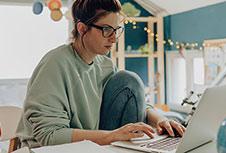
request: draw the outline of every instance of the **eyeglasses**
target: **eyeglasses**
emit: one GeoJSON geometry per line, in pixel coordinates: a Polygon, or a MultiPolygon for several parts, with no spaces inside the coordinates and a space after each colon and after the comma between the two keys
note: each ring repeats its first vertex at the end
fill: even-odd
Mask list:
{"type": "Polygon", "coordinates": [[[113,34],[114,32],[116,37],[116,38],[120,37],[120,36],[124,30],[124,27],[119,26],[116,28],[114,28],[110,26],[100,26],[93,24],[88,25],[97,29],[102,30],[102,33],[103,37],[108,38],[112,36],[113,34]]]}

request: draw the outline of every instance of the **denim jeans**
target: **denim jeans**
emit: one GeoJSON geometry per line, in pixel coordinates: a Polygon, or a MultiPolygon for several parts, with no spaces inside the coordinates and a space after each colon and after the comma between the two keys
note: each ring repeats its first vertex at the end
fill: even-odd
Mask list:
{"type": "Polygon", "coordinates": [[[99,129],[104,130],[112,130],[120,127],[126,124],[131,123],[140,122],[144,121],[145,117],[145,113],[144,90],[144,86],[142,81],[138,75],[132,72],[126,71],[119,71],[111,77],[107,84],[106,84],[103,95],[101,108],[100,115],[100,120],[99,129]]]}

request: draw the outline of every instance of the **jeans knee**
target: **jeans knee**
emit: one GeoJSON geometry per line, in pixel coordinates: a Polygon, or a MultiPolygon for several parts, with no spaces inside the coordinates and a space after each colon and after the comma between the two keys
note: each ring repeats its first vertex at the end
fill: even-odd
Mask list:
{"type": "Polygon", "coordinates": [[[129,89],[134,90],[143,90],[144,86],[143,82],[139,76],[135,73],[130,71],[119,71],[117,75],[118,75],[117,78],[118,76],[120,80],[124,82],[125,86],[127,86],[129,89]]]}
{"type": "Polygon", "coordinates": [[[122,91],[126,89],[129,89],[133,94],[139,103],[140,102],[144,101],[144,85],[141,79],[136,73],[128,71],[119,71],[110,78],[110,79],[107,83],[104,90],[104,97],[109,97],[113,93],[117,93],[122,91]]]}

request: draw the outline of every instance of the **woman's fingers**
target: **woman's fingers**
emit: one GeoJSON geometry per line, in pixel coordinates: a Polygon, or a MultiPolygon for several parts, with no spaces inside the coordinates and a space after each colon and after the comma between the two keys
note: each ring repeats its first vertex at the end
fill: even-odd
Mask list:
{"type": "MultiPolygon", "coordinates": [[[[142,122],[138,123],[132,123],[125,125],[124,126],[120,128],[115,130],[113,136],[114,134],[115,141],[129,140],[133,138],[136,138],[144,136],[144,134],[148,135],[150,138],[154,138],[154,135],[153,135],[155,132],[151,126],[142,122]]],[[[180,124],[175,121],[171,120],[165,120],[158,123],[156,129],[157,127],[157,132],[160,134],[162,134],[164,130],[166,130],[170,136],[175,136],[175,134],[173,130],[174,129],[182,136],[184,133],[186,129],[183,125],[180,124]]]]}
{"type": "Polygon", "coordinates": [[[128,136],[127,139],[128,140],[132,139],[133,138],[137,138],[145,136],[144,135],[144,133],[142,132],[132,133],[134,132],[129,132],[127,136],[128,136]]]}
{"type": "Polygon", "coordinates": [[[174,121],[170,121],[171,126],[181,135],[179,136],[183,136],[183,135],[185,131],[185,127],[182,125],[181,125],[178,123],[174,121]]]}
{"type": "Polygon", "coordinates": [[[184,126],[177,122],[173,120],[167,121],[169,120],[164,120],[166,121],[161,121],[160,124],[159,122],[157,127],[158,133],[162,134],[161,131],[160,132],[161,128],[163,128],[167,131],[170,136],[175,136],[175,134],[173,130],[173,129],[177,130],[175,131],[178,132],[180,136],[184,136],[183,135],[186,129],[184,126]],[[160,130],[158,130],[159,128],[160,130]]]}
{"type": "MultiPolygon", "coordinates": [[[[152,138],[154,137],[153,134],[154,133],[155,133],[151,126],[148,125],[144,123],[137,123],[130,125],[128,128],[128,132],[131,133],[144,133],[148,135],[148,136],[152,138]]],[[[126,128],[125,130],[127,130],[126,128]]]]}
{"type": "Polygon", "coordinates": [[[157,125],[161,128],[164,128],[168,133],[170,136],[175,136],[175,135],[171,126],[168,120],[166,120],[161,122],[157,125]]]}

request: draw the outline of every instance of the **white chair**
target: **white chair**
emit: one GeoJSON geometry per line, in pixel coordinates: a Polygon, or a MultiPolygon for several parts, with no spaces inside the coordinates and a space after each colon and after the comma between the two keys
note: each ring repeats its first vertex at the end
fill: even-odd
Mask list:
{"type": "Polygon", "coordinates": [[[10,153],[16,150],[19,142],[19,140],[16,136],[16,129],[22,113],[22,108],[17,107],[13,106],[0,106],[0,141],[5,141],[9,140],[10,141],[9,146],[8,153],[10,153]]]}

